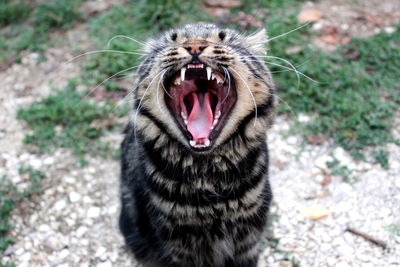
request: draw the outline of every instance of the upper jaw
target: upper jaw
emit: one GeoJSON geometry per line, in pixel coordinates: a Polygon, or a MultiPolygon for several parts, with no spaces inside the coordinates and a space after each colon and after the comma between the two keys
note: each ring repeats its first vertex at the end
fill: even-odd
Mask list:
{"type": "Polygon", "coordinates": [[[186,79],[186,74],[187,70],[197,70],[202,71],[200,70],[204,70],[206,71],[202,73],[200,72],[199,74],[201,78],[207,78],[207,80],[216,80],[217,84],[221,84],[225,81],[225,77],[223,77],[218,73],[220,72],[213,71],[212,67],[209,66],[203,63],[194,64],[190,63],[189,63],[180,68],[180,71],[179,69],[181,75],[179,76],[173,81],[175,85],[180,85],[180,83],[186,79]]]}

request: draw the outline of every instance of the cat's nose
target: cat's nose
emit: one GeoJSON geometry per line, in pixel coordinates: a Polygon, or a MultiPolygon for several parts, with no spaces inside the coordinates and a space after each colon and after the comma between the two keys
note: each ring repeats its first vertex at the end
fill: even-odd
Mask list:
{"type": "Polygon", "coordinates": [[[192,56],[197,56],[201,54],[202,52],[206,47],[206,46],[199,44],[191,44],[184,47],[192,56]]]}

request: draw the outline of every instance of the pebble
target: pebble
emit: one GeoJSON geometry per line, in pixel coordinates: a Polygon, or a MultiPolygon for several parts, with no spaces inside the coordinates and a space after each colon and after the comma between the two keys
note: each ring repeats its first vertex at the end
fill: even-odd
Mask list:
{"type": "Polygon", "coordinates": [[[64,199],[60,199],[62,200],[57,201],[54,206],[55,210],[59,211],[63,210],[66,206],[67,205],[65,200],[64,199]]]}
{"type": "Polygon", "coordinates": [[[101,211],[99,207],[90,207],[88,211],[87,212],[87,216],[90,218],[95,218],[99,217],[101,211]]]}
{"type": "Polygon", "coordinates": [[[77,202],[81,199],[81,195],[79,193],[75,192],[70,192],[69,195],[69,199],[72,203],[77,202]]]}
{"type": "Polygon", "coordinates": [[[80,238],[85,235],[85,234],[88,230],[89,229],[85,226],[81,226],[77,229],[76,233],[76,237],[80,238]]]}

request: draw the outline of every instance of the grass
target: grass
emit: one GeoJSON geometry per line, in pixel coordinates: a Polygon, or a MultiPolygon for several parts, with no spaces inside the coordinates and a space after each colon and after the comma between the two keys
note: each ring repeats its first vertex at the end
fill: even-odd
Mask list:
{"type": "MultiPolygon", "coordinates": [[[[364,148],[371,146],[377,147],[372,156],[384,167],[388,168],[387,153],[384,146],[389,142],[398,142],[390,136],[391,118],[396,105],[400,103],[399,84],[396,79],[400,74],[400,55],[395,52],[399,49],[400,31],[390,35],[384,33],[368,39],[352,40],[349,45],[341,47],[336,52],[326,53],[309,44],[313,36],[307,27],[284,37],[272,41],[268,44],[270,55],[290,60],[295,65],[303,65],[298,69],[319,83],[315,83],[302,77],[299,88],[296,74],[288,71],[277,73],[274,77],[280,89],[277,94],[291,107],[280,105],[279,112],[289,114],[294,117],[299,113],[313,114],[316,119],[301,128],[305,137],[320,133],[334,139],[335,143],[349,151],[357,159],[364,159],[364,148]],[[289,55],[284,50],[294,46],[303,46],[299,54],[289,55]],[[348,59],[347,55],[356,49],[360,56],[357,60],[348,59]]],[[[167,1],[163,6],[156,2],[146,5],[144,1],[140,1],[134,5],[116,6],[109,11],[91,20],[91,32],[100,47],[104,47],[108,40],[116,35],[127,35],[143,41],[149,36],[170,27],[192,21],[206,21],[210,19],[201,13],[194,2],[190,8],[183,9],[176,1],[167,1]],[[193,10],[185,14],[182,10],[193,10]]],[[[256,9],[259,19],[267,21],[264,25],[268,30],[270,36],[276,36],[298,27],[297,18],[301,1],[286,0],[282,1],[264,1],[260,4],[253,1],[244,1],[244,7],[232,9],[232,16],[241,11],[249,13],[256,9]]],[[[118,72],[136,65],[142,60],[139,56],[109,53],[93,56],[85,66],[84,80],[96,84],[118,72]]],[[[116,39],[109,49],[128,51],[138,51],[140,46],[136,43],[125,39],[116,39]]],[[[290,67],[280,60],[268,59],[267,63],[273,72],[285,70],[272,64],[280,64],[290,67]]],[[[112,90],[119,90],[114,82],[108,82],[105,87],[112,90]]],[[[232,27],[239,28],[239,24],[232,27]]]]}
{"type": "Polygon", "coordinates": [[[75,22],[80,20],[82,15],[78,10],[81,0],[56,0],[48,2],[36,3],[22,1],[4,1],[0,3],[0,49],[2,52],[0,55],[0,62],[10,59],[19,60],[20,52],[25,50],[42,52],[49,42],[49,33],[58,29],[64,30],[72,26],[75,22]]]}
{"type": "MultiPolygon", "coordinates": [[[[269,58],[266,59],[267,64],[273,72],[277,71],[274,78],[278,85],[278,95],[289,105],[281,104],[278,112],[295,116],[300,113],[311,114],[315,119],[295,131],[303,133],[305,137],[321,133],[333,139],[336,145],[341,146],[350,152],[357,159],[365,159],[364,149],[371,146],[376,148],[372,154],[383,167],[388,168],[387,153],[384,146],[389,142],[400,142],[392,137],[390,133],[392,116],[400,101],[400,84],[398,80],[400,73],[400,29],[391,35],[383,33],[367,39],[353,39],[348,45],[340,47],[332,53],[325,53],[311,44],[313,35],[308,26],[302,29],[268,43],[269,54],[278,57],[289,60],[296,66],[300,65],[299,70],[318,82],[317,84],[303,77],[299,87],[296,74],[273,64],[280,64],[290,68],[285,62],[269,58]],[[299,53],[290,55],[286,53],[286,49],[294,46],[303,47],[299,53]],[[359,53],[359,58],[351,59],[349,53],[359,53]]],[[[257,7],[258,13],[263,13],[267,21],[264,25],[268,30],[269,36],[274,37],[298,27],[297,18],[301,1],[286,0],[284,1],[264,1],[262,5],[257,5],[252,1],[247,1],[245,8],[249,13],[257,7]]]]}
{"type": "Polygon", "coordinates": [[[56,93],[36,102],[25,108],[19,108],[17,118],[26,121],[33,131],[33,133],[25,137],[24,142],[33,144],[39,147],[41,152],[50,152],[56,147],[62,147],[71,148],[75,155],[82,157],[86,153],[90,152],[99,154],[110,149],[106,144],[100,143],[97,139],[102,136],[106,129],[114,126],[112,122],[112,116],[113,107],[110,103],[101,104],[94,104],[89,101],[81,101],[83,94],[79,93],[75,90],[75,85],[72,81],[64,90],[57,90],[56,93]]]}
{"type": "Polygon", "coordinates": [[[392,233],[392,236],[395,237],[396,235],[400,236],[400,223],[396,223],[398,224],[393,224],[386,226],[385,225],[385,230],[386,230],[392,233]]]}
{"type": "MultiPolygon", "coordinates": [[[[140,52],[141,45],[136,42],[125,39],[115,39],[108,48],[106,46],[109,40],[116,35],[123,35],[132,37],[144,43],[147,38],[171,27],[197,21],[206,21],[210,19],[205,13],[200,11],[199,2],[195,1],[187,1],[183,2],[175,0],[162,1],[160,0],[150,1],[139,0],[141,1],[129,2],[122,6],[114,6],[107,12],[90,20],[90,34],[100,50],[104,48],[121,51],[133,51],[140,52]]],[[[85,66],[85,71],[83,74],[83,79],[92,85],[97,84],[109,77],[118,72],[138,65],[142,58],[138,55],[131,55],[112,53],[101,53],[90,57],[89,61],[85,66]]],[[[119,90],[114,81],[110,81],[105,84],[106,88],[113,90],[119,90]]]]}
{"type": "MultiPolygon", "coordinates": [[[[12,230],[13,226],[12,222],[10,220],[12,211],[14,210],[19,202],[26,198],[28,198],[39,191],[40,187],[41,181],[45,176],[41,171],[35,170],[30,167],[26,166],[20,166],[19,171],[20,175],[25,176],[28,180],[28,188],[22,191],[18,189],[7,181],[4,175],[0,180],[0,253],[2,253],[6,250],[9,245],[13,243],[13,239],[8,235],[9,231],[12,230]]],[[[11,263],[4,263],[0,257],[0,266],[10,267],[15,265],[11,263]]]]}
{"type": "Polygon", "coordinates": [[[26,19],[29,15],[31,11],[31,9],[29,5],[23,2],[12,2],[8,0],[3,0],[0,4],[0,26],[4,26],[8,25],[12,23],[19,23],[26,19]]]}

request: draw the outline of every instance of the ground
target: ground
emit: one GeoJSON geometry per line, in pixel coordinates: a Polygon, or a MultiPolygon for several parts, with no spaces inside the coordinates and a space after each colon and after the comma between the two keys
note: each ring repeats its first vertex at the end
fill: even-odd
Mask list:
{"type": "MultiPolygon", "coordinates": [[[[82,71],[83,63],[78,60],[66,63],[76,51],[89,49],[86,24],[81,23],[71,29],[51,34],[55,44],[45,50],[45,62],[38,61],[39,53],[24,51],[19,63],[13,63],[0,73],[1,86],[0,97],[0,177],[4,176],[21,190],[27,187],[27,177],[18,172],[19,166],[30,166],[47,174],[38,193],[21,201],[10,217],[15,227],[8,233],[15,241],[3,252],[2,261],[14,263],[19,266],[136,266],[134,261],[126,250],[117,227],[119,204],[118,188],[119,162],[114,158],[90,154],[86,158],[87,162],[82,166],[78,158],[70,148],[56,148],[51,152],[41,153],[35,145],[24,143],[23,138],[33,130],[23,121],[16,119],[18,109],[51,94],[54,88],[62,88],[82,71]]],[[[387,144],[388,168],[384,168],[374,158],[367,156],[366,160],[356,160],[342,147],[335,145],[332,138],[326,137],[308,143],[294,130],[295,122],[305,122],[315,119],[312,115],[299,113],[296,118],[282,114],[277,117],[274,126],[268,133],[271,163],[270,175],[274,198],[271,214],[271,223],[268,240],[258,266],[400,266],[400,230],[392,229],[400,224],[400,146],[392,142],[387,144]],[[365,238],[349,232],[348,228],[355,229],[385,243],[386,249],[365,238]],[[333,175],[335,170],[345,172],[342,176],[333,175]],[[329,165],[336,159],[341,164],[329,165]],[[343,176],[349,180],[344,183],[343,176]]],[[[337,1],[333,6],[329,0],[316,1],[303,4],[303,9],[318,9],[323,15],[311,28],[317,32],[314,43],[327,51],[333,51],[347,37],[364,37],[383,32],[393,32],[393,23],[399,24],[400,4],[396,1],[337,1]],[[324,32],[328,26],[337,30],[324,32]],[[334,35],[326,39],[319,37],[334,35]]],[[[113,149],[117,148],[122,138],[121,126],[107,132],[103,139],[109,141],[113,149]]],[[[391,131],[394,138],[400,138],[400,115],[397,111],[393,117],[391,131]]],[[[118,123],[125,124],[127,116],[116,119],[118,123]]]]}

